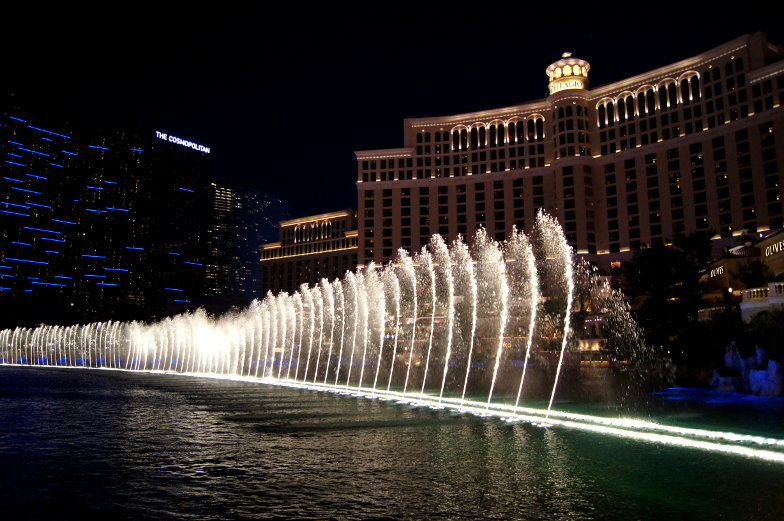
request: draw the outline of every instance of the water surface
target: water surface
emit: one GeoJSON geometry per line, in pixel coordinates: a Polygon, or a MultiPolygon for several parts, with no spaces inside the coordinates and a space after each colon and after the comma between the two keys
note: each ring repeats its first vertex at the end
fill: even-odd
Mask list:
{"type": "MultiPolygon", "coordinates": [[[[738,457],[555,428],[550,429],[333,394],[232,381],[94,370],[42,369],[0,367],[0,502],[4,519],[241,519],[445,519],[551,520],[780,519],[784,516],[784,465],[738,457]]],[[[658,413],[684,423],[705,419],[726,427],[743,410],[760,419],[763,425],[781,425],[780,408],[774,400],[736,409],[730,404],[721,410],[692,398],[663,401],[658,413]]],[[[751,430],[748,420],[738,426],[751,430]]]]}

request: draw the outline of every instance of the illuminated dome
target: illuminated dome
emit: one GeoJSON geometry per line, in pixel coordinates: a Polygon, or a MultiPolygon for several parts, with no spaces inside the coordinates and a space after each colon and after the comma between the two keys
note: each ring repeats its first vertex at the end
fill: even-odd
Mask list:
{"type": "Polygon", "coordinates": [[[572,53],[564,52],[561,59],[548,66],[546,73],[549,78],[548,90],[550,94],[569,89],[583,89],[587,88],[588,82],[588,72],[590,68],[590,64],[584,60],[572,57],[572,53]]]}

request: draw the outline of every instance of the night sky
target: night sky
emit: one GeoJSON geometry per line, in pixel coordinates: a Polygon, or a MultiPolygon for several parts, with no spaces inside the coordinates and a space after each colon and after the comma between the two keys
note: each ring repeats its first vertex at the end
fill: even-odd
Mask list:
{"type": "Polygon", "coordinates": [[[297,3],[248,11],[209,6],[210,12],[198,13],[195,4],[177,4],[182,10],[135,11],[127,4],[124,12],[19,12],[5,18],[2,34],[5,89],[14,93],[28,112],[105,128],[122,127],[164,131],[211,147],[215,174],[265,191],[288,202],[293,217],[356,205],[354,150],[402,147],[402,118],[446,115],[500,107],[542,98],[546,95],[545,68],[567,50],[591,63],[591,86],[598,86],[686,58],[747,33],[762,29],[774,43],[784,43],[783,7],[764,10],[756,2],[746,2],[749,13],[715,13],[702,10],[718,4],[647,2],[647,12],[635,11],[620,3],[597,3],[593,14],[562,7],[532,7],[520,1],[513,8],[475,8],[485,2],[467,4],[389,5],[348,9],[328,3],[315,7],[297,3]]]}

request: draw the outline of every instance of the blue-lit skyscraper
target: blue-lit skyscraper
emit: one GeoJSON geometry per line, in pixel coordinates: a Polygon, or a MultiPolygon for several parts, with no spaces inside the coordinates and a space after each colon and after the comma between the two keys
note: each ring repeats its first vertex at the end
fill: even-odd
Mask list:
{"type": "Polygon", "coordinates": [[[3,326],[40,322],[65,322],[137,318],[145,319],[162,315],[171,303],[185,304],[206,294],[206,264],[209,217],[209,149],[187,141],[153,132],[143,136],[125,132],[78,132],[50,126],[13,114],[3,114],[0,123],[0,289],[0,302],[4,311],[0,320],[3,326]]]}

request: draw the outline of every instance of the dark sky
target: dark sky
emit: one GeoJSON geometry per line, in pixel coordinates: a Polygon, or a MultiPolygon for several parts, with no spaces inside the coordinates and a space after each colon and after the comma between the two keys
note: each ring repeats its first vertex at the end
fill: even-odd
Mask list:
{"type": "Polygon", "coordinates": [[[445,115],[499,107],[542,98],[546,93],[545,67],[567,50],[591,63],[590,81],[594,87],[686,58],[749,32],[763,30],[773,42],[784,43],[783,8],[765,9],[755,2],[738,3],[748,12],[712,12],[713,3],[644,2],[647,11],[636,11],[618,2],[597,3],[593,14],[561,4],[518,2],[511,8],[476,8],[489,2],[368,5],[350,10],[328,2],[316,7],[295,2],[247,11],[212,4],[202,13],[195,4],[176,3],[181,9],[138,10],[122,3],[124,11],[32,11],[6,16],[3,25],[3,79],[26,106],[105,126],[126,126],[165,131],[211,147],[216,174],[262,189],[288,202],[293,217],[356,205],[354,150],[401,147],[403,118],[445,115]]]}

